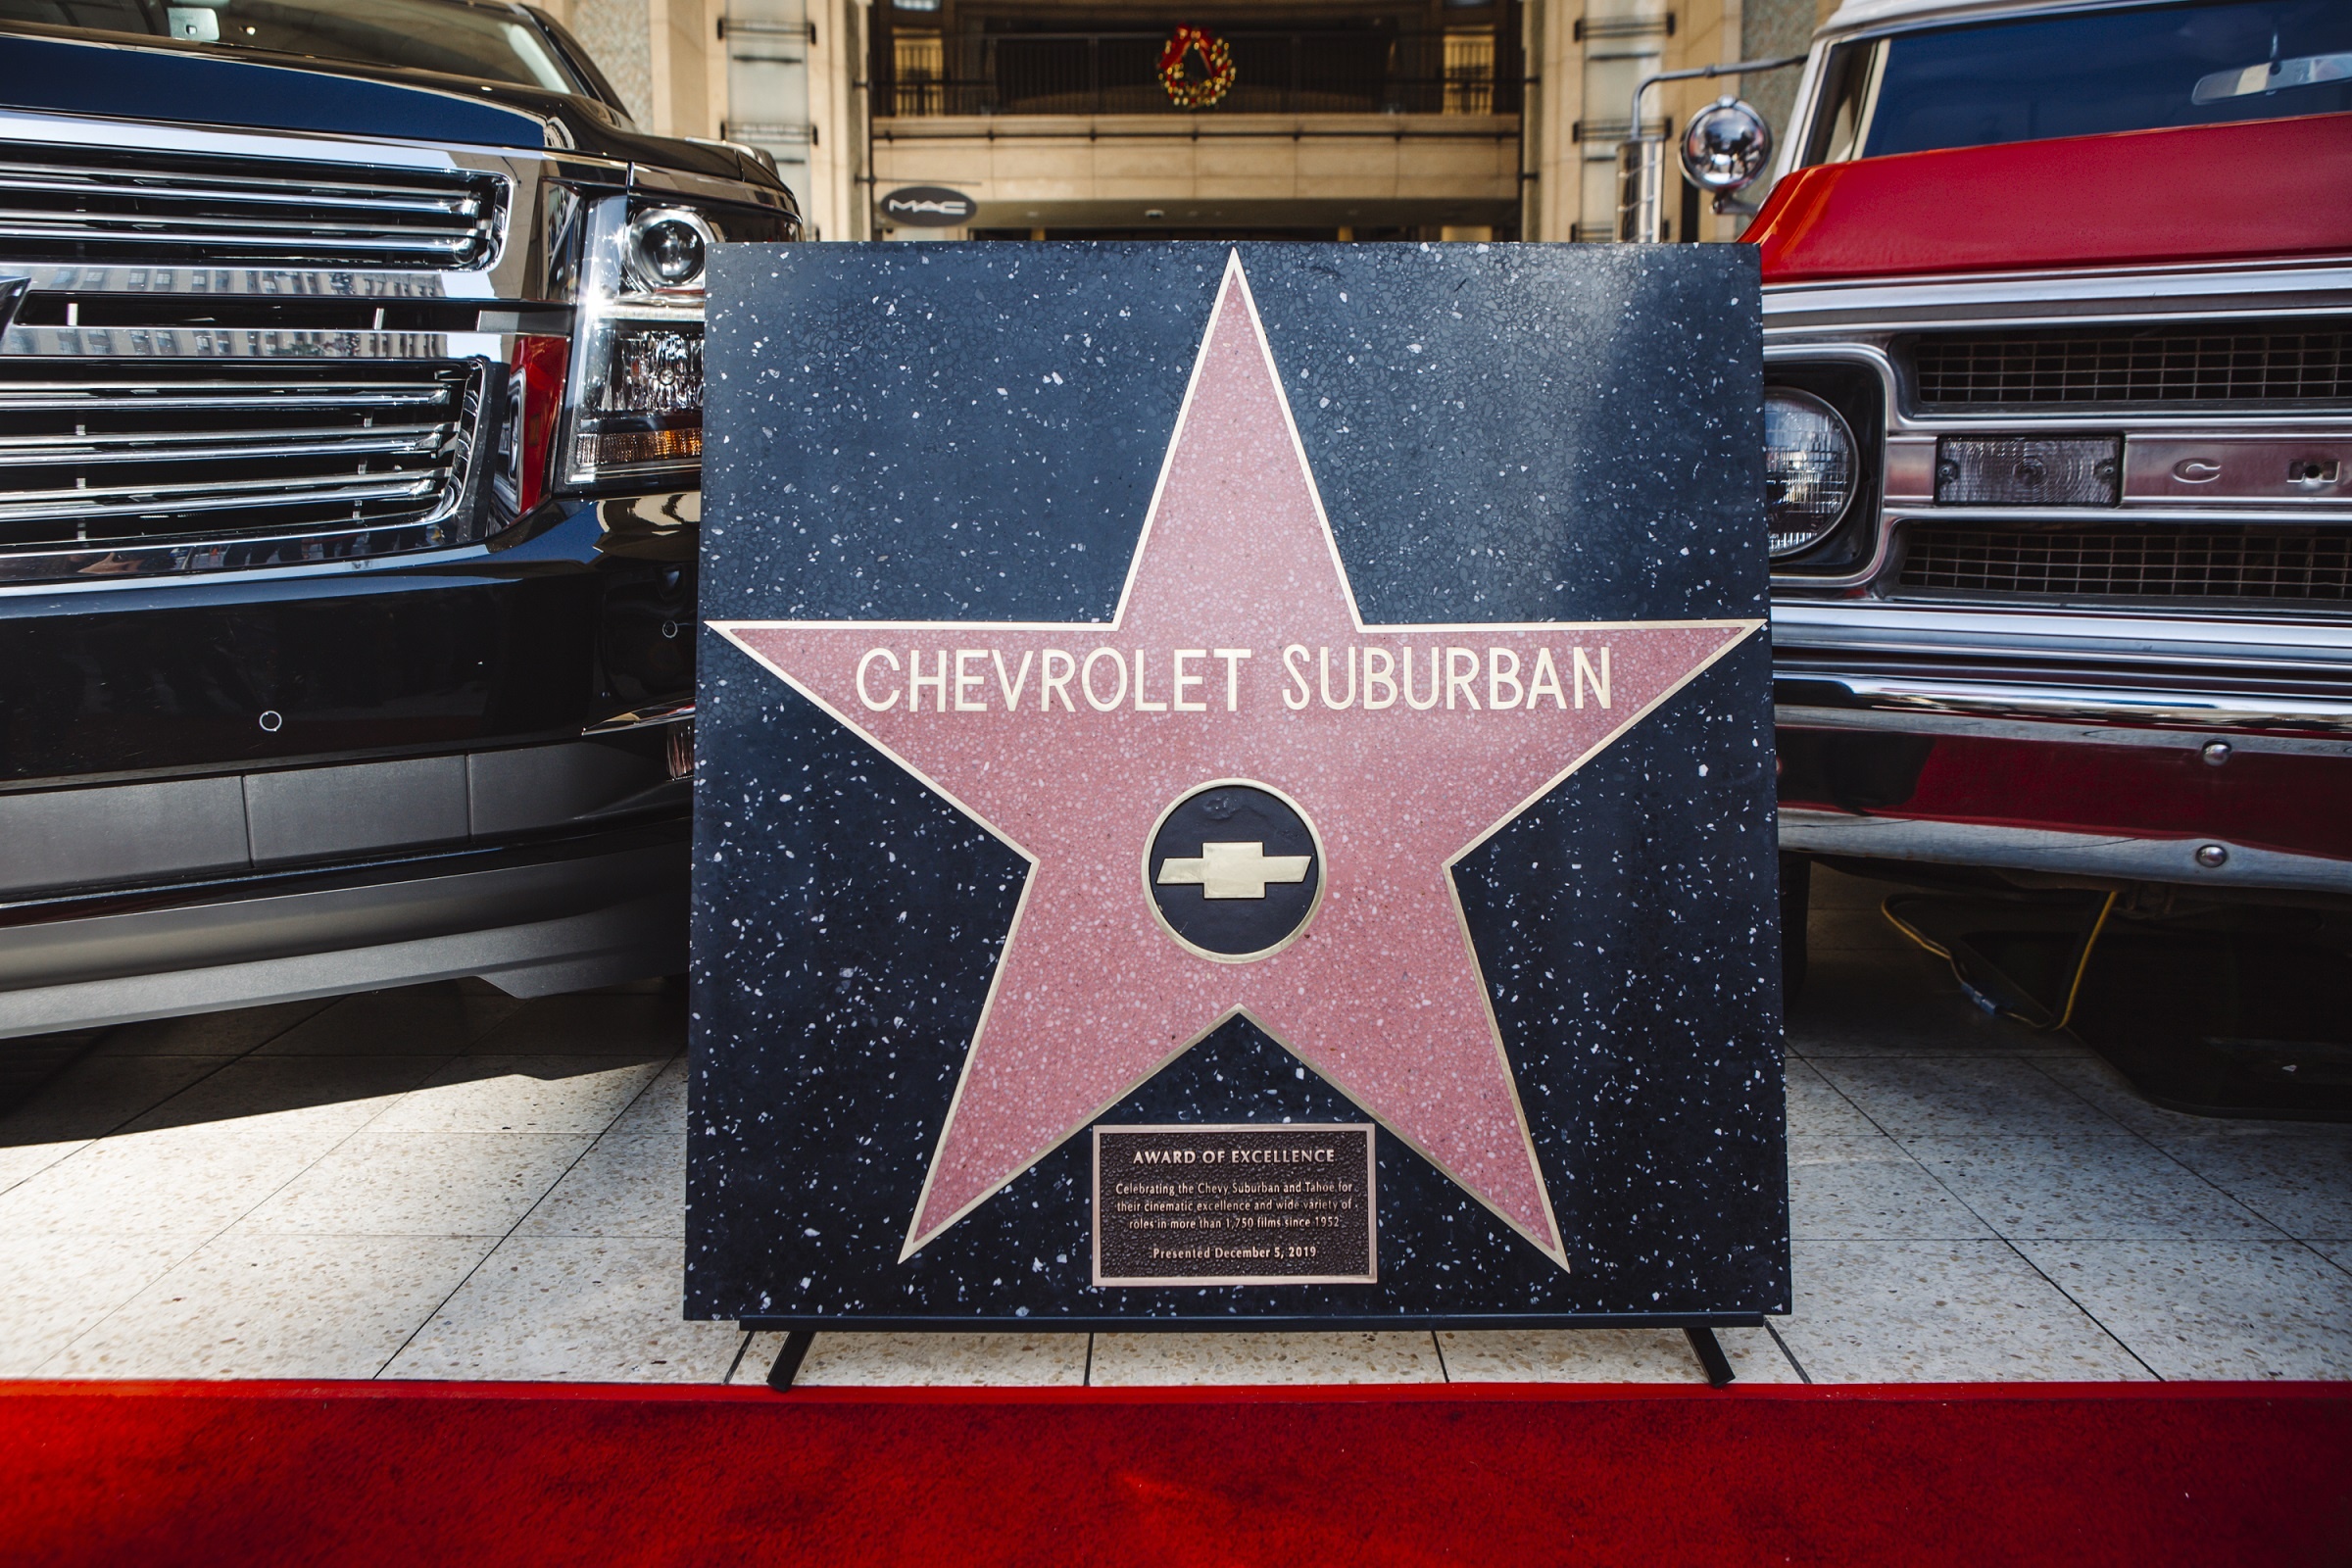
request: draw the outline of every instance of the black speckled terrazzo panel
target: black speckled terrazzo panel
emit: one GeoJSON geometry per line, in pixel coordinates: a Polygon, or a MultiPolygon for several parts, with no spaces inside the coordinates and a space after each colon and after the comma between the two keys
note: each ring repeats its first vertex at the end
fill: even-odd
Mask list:
{"type": "MultiPolygon", "coordinates": [[[[1378,1136],[1378,1284],[1094,1289],[1090,1284],[1089,1138],[1076,1135],[906,1260],[900,1255],[1022,884],[1018,856],[708,627],[701,656],[686,1312],[690,1317],[903,1327],[1742,1321],[1788,1306],[1769,654],[1762,635],[1743,642],[1460,863],[1455,878],[1565,1246],[1565,1271],[1388,1132],[1378,1136]]],[[[721,249],[712,293],[701,613],[708,619],[1109,620],[1231,250],[1223,245],[887,244],[721,249]]],[[[1367,622],[1704,619],[1765,615],[1757,264],[1748,247],[1243,245],[1238,248],[1357,600],[1367,622]]],[[[1243,1019],[1222,1026],[1102,1117],[1102,1123],[1363,1121],[1362,1112],[1243,1019]]]]}

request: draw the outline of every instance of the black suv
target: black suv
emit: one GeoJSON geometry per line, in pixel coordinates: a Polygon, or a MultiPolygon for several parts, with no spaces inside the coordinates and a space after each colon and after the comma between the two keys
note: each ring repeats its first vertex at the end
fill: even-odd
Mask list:
{"type": "Polygon", "coordinates": [[[769,164],[748,148],[645,136],[573,39],[527,6],[440,0],[0,0],[0,1038],[438,978],[475,975],[523,997],[684,969],[705,257],[714,241],[795,239],[799,212],[769,164]]]}

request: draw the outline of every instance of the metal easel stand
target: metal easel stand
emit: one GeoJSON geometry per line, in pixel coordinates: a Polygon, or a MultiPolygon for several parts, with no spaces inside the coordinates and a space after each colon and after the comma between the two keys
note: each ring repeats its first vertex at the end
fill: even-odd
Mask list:
{"type": "MultiPolygon", "coordinates": [[[[1707,1327],[1687,1327],[1685,1331],[1690,1347],[1700,1363],[1710,1387],[1720,1389],[1732,1383],[1736,1375],[1712,1329],[1707,1327]]],[[[812,1344],[814,1331],[797,1330],[790,1332],[766,1378],[768,1387],[780,1391],[789,1390],[812,1344]]]]}
{"type": "Polygon", "coordinates": [[[814,1330],[796,1330],[787,1332],[785,1343],[767,1374],[766,1383],[772,1389],[783,1391],[791,1387],[813,1342],[814,1330]]]}
{"type": "Polygon", "coordinates": [[[1691,1349],[1700,1363],[1710,1387],[1720,1389],[1732,1383],[1737,1376],[1711,1327],[1686,1327],[1685,1334],[1691,1349]]]}

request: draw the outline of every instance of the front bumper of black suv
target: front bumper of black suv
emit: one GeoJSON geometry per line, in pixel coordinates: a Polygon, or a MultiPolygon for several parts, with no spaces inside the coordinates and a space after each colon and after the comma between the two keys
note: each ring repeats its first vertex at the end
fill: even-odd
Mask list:
{"type": "Polygon", "coordinates": [[[691,799],[695,501],[690,493],[554,505],[494,549],[487,546],[308,567],[20,587],[0,595],[0,1038],[467,974],[524,996],[682,971],[691,799]]]}

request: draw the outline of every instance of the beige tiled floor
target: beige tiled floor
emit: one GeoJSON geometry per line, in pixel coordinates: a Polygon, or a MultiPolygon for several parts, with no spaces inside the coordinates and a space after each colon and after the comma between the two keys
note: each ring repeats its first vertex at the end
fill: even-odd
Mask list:
{"type": "MultiPolygon", "coordinates": [[[[1695,1378],[1693,1358],[1684,1334],[1669,1330],[1590,1330],[1582,1331],[1444,1331],[1436,1336],[1446,1379],[1453,1382],[1690,1382],[1695,1378]]],[[[1719,1341],[1739,1379],[1751,1382],[1789,1383],[1799,1381],[1793,1367],[1767,1331],[1758,1329],[1718,1330],[1719,1341]]]]}
{"type": "MultiPolygon", "coordinates": [[[[1071,1334],[872,1334],[819,1335],[795,1381],[807,1386],[955,1386],[981,1383],[997,1386],[1078,1386],[1088,1381],[1091,1336],[1071,1334]]],[[[741,1373],[753,1381],[772,1366],[785,1342],[782,1334],[753,1335],[741,1373]]]]}
{"type": "MultiPolygon", "coordinates": [[[[131,1026],[106,1035],[0,1123],[0,1376],[396,1377],[711,1382],[763,1376],[782,1337],[679,1320],[686,1098],[680,999],[654,987],[520,1004],[469,983],[131,1026]]],[[[1788,1078],[1794,1313],[1721,1339],[1743,1381],[2352,1377],[2352,1128],[2212,1121],[2154,1108],[2072,1039],[2027,1033],[1971,1007],[1941,965],[1906,946],[1874,911],[1882,890],[1825,873],[1816,878],[1813,982],[1790,1013],[1788,1078]]],[[[821,1335],[800,1373],[805,1385],[1696,1381],[1682,1336],[1657,1330],[1408,1334],[821,1335]]]]}
{"type": "Polygon", "coordinates": [[[1099,1386],[1145,1386],[1174,1384],[1278,1385],[1283,1384],[1441,1383],[1446,1378],[1434,1337],[1427,1333],[1160,1333],[1096,1334],[1090,1382],[1099,1386]]]}
{"type": "Polygon", "coordinates": [[[2129,1349],[2004,1241],[1989,1239],[1963,1241],[1792,1241],[1795,1311],[1776,1332],[1797,1364],[1815,1381],[2075,1381],[2146,1378],[2149,1374],[2129,1349]]]}
{"type": "Polygon", "coordinates": [[[383,1376],[408,1378],[717,1382],[734,1367],[744,1336],[731,1324],[680,1321],[677,1304],[683,1269],[682,1240],[564,1236],[509,1236],[384,1367],[383,1376]]]}

